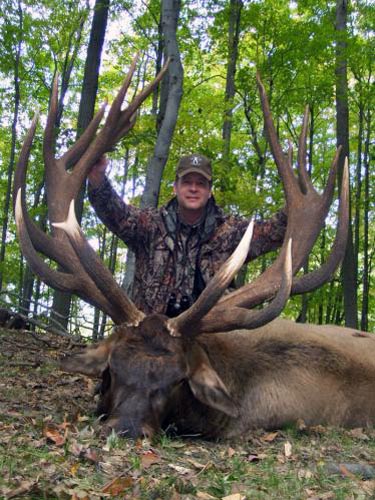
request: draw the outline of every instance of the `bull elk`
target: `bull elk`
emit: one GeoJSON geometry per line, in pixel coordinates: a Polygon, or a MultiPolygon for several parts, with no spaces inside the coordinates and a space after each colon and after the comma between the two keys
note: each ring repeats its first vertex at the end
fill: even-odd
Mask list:
{"type": "Polygon", "coordinates": [[[106,340],[62,361],[62,369],[102,377],[101,392],[98,413],[105,418],[107,427],[127,436],[150,435],[173,423],[180,433],[192,432],[207,437],[231,437],[257,427],[271,429],[302,419],[308,424],[326,423],[350,426],[373,424],[375,420],[375,339],[368,334],[334,326],[303,325],[277,318],[290,295],[312,290],[330,278],[343,257],[348,225],[348,182],[347,165],[343,175],[336,237],[330,256],[320,269],[301,277],[295,277],[312,248],[326,217],[333,198],[339,150],[333,160],[326,188],[321,196],[314,188],[305,166],[308,111],[304,117],[297,156],[298,176],[293,172],[291,147],[285,156],[279,143],[262,83],[257,79],[269,142],[285,191],[288,222],[285,241],[274,263],[253,282],[224,297],[223,293],[246,257],[251,239],[251,224],[237,249],[209,283],[194,305],[175,319],[158,314],[146,316],[137,309],[87,242],[75,218],[74,199],[91,165],[132,127],[134,112],[162,77],[163,73],[123,111],[121,107],[134,70],[135,62],[110,110],[104,126],[97,132],[104,110],[100,110],[81,138],[59,160],[53,157],[53,126],[56,114],[57,86],[55,82],[44,138],[44,157],[49,215],[52,225],[51,236],[42,232],[27,215],[24,188],[27,164],[36,125],[34,121],[23,146],[15,179],[15,215],[21,248],[33,271],[52,287],[75,293],[108,314],[115,324],[114,333],[106,340]],[[60,264],[62,272],[49,268],[38,251],[60,264]],[[253,308],[265,302],[263,309],[253,308]]]}

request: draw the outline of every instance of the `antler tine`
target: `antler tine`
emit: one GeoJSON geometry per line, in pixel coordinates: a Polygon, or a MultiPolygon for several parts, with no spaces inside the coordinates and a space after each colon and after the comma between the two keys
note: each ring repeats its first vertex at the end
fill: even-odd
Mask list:
{"type": "Polygon", "coordinates": [[[67,168],[74,165],[79,159],[87,149],[94,137],[97,131],[105,112],[107,105],[106,101],[100,108],[97,112],[92,120],[79,138],[74,144],[67,152],[63,154],[59,161],[63,163],[67,168]]]}
{"type": "Polygon", "coordinates": [[[168,327],[172,336],[187,335],[192,335],[194,332],[194,327],[205,314],[207,314],[220,298],[236,274],[243,265],[248,254],[250,244],[253,232],[254,223],[251,221],[234,253],[228,259],[220,269],[209,282],[195,303],[187,310],[175,318],[168,320],[168,327]]]}
{"type": "Polygon", "coordinates": [[[39,116],[38,114],[35,114],[21,149],[17,167],[15,174],[13,186],[13,211],[15,208],[17,194],[20,187],[25,184],[26,172],[26,168],[29,158],[33,141],[34,139],[39,116]]]}
{"type": "Polygon", "coordinates": [[[266,94],[265,89],[258,72],[257,72],[256,77],[264,118],[264,122],[267,134],[267,136],[275,162],[277,166],[279,174],[283,182],[285,192],[289,193],[290,196],[298,189],[297,182],[292,170],[289,166],[285,158],[284,154],[277,138],[277,135],[269,105],[268,98],[266,94]]]}
{"type": "Polygon", "coordinates": [[[309,110],[308,106],[306,106],[300,135],[299,139],[298,152],[297,162],[298,170],[298,175],[301,191],[304,193],[306,193],[308,189],[314,189],[309,175],[306,168],[306,147],[308,127],[309,114],[309,110]]]}
{"type": "MultiPolygon", "coordinates": [[[[268,323],[280,315],[291,294],[292,280],[292,241],[290,238],[284,252],[285,256],[283,262],[283,269],[280,286],[278,290],[274,292],[274,297],[268,305],[260,310],[252,309],[251,310],[241,307],[234,307],[231,311],[227,310],[220,331],[229,331],[235,329],[252,329],[260,327],[268,323]]],[[[207,331],[203,328],[198,328],[197,331],[207,331]]]]}
{"type": "Polygon", "coordinates": [[[326,282],[330,280],[337,268],[344,258],[346,247],[349,223],[349,172],[348,161],[346,157],[344,166],[339,204],[339,211],[336,235],[331,251],[325,263],[320,268],[293,280],[291,295],[295,295],[310,292],[318,288],[326,282]]]}
{"type": "Polygon", "coordinates": [[[120,89],[112,104],[107,117],[106,122],[101,132],[103,136],[108,135],[113,128],[117,128],[118,124],[118,120],[121,112],[121,107],[125,98],[126,94],[131,82],[136,66],[139,56],[138,52],[133,59],[128,72],[120,89]]]}
{"type": "MultiPolygon", "coordinates": [[[[334,157],[332,161],[331,166],[326,185],[322,197],[324,201],[327,208],[331,205],[333,199],[335,188],[335,181],[337,177],[338,166],[338,162],[342,148],[340,144],[337,149],[334,157]]],[[[345,161],[347,166],[348,159],[346,157],[345,161]]],[[[345,164],[344,169],[345,171],[345,164]]]]}
{"type": "Polygon", "coordinates": [[[72,200],[70,205],[68,217],[64,222],[58,223],[54,223],[53,225],[60,228],[65,231],[83,267],[88,274],[103,294],[114,305],[116,310],[124,311],[127,319],[126,322],[133,325],[138,325],[145,315],[140,311],[126,295],[124,291],[113,278],[112,274],[103,264],[101,260],[85,238],[75,216],[74,205],[74,200],[72,200]]]}
{"type": "MultiPolygon", "coordinates": [[[[151,83],[133,99],[126,109],[120,110],[125,97],[135,70],[138,54],[133,60],[128,73],[118,94],[111,105],[106,121],[96,137],[82,157],[78,162],[72,173],[76,183],[80,185],[84,180],[93,164],[106,152],[108,151],[126,135],[135,123],[135,112],[158,84],[165,74],[168,68],[169,60],[151,83]]],[[[72,198],[76,198],[78,190],[70,192],[72,198]]]]}
{"type": "Polygon", "coordinates": [[[120,120],[119,128],[121,129],[128,120],[133,116],[135,112],[141,105],[144,101],[152,92],[160,82],[169,68],[170,58],[168,58],[165,63],[163,67],[153,81],[148,84],[134,99],[129,105],[128,108],[123,111],[123,114],[120,120]]]}

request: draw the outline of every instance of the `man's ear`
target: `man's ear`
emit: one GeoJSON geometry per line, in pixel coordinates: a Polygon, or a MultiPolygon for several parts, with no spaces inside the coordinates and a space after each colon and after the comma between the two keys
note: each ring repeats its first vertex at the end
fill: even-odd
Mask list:
{"type": "Polygon", "coordinates": [[[94,347],[89,347],[80,352],[74,354],[60,360],[60,369],[64,371],[83,374],[92,377],[100,377],[103,371],[104,371],[108,364],[110,345],[108,342],[104,342],[94,347]]]}
{"type": "Polygon", "coordinates": [[[227,388],[217,373],[213,368],[206,353],[202,347],[195,343],[188,353],[188,383],[195,397],[201,402],[211,407],[221,411],[232,417],[238,417],[239,411],[237,406],[231,397],[227,388]]]}

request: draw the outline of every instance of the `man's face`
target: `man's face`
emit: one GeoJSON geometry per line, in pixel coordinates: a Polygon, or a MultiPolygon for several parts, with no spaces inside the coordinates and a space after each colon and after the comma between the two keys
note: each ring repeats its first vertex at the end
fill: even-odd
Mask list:
{"type": "Polygon", "coordinates": [[[180,208],[191,211],[201,211],[206,205],[211,195],[211,189],[210,182],[205,177],[198,173],[190,173],[176,180],[174,187],[174,192],[177,198],[180,208]]]}

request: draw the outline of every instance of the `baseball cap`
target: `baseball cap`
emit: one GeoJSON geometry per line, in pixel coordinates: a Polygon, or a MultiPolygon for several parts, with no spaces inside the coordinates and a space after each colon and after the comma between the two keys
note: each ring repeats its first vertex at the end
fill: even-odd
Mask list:
{"type": "Polygon", "coordinates": [[[188,174],[193,172],[198,173],[202,175],[211,182],[212,178],[212,174],[211,161],[206,157],[202,155],[198,154],[190,154],[192,155],[182,156],[177,166],[176,173],[177,177],[182,177],[188,174]]]}

